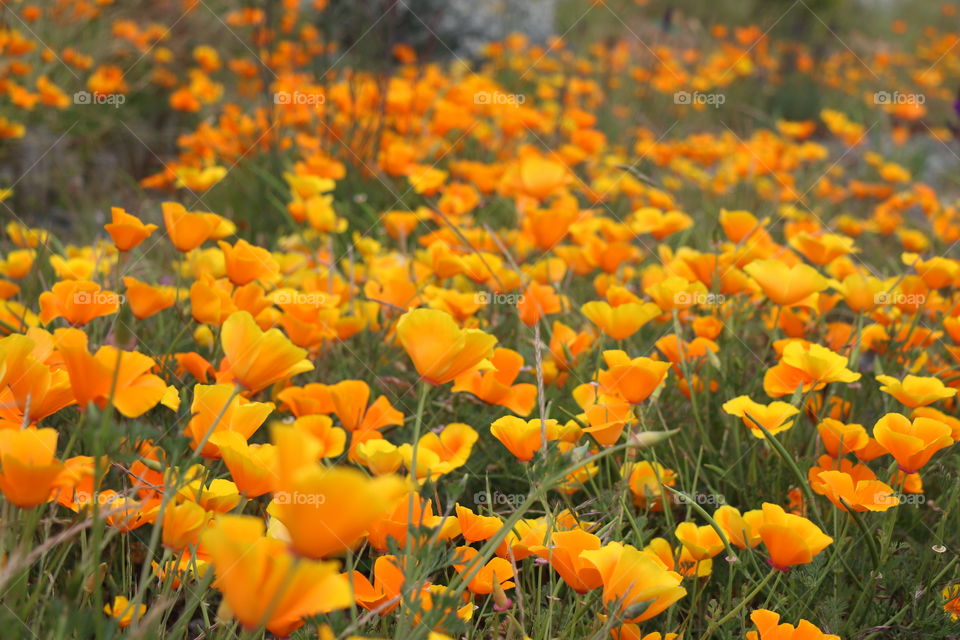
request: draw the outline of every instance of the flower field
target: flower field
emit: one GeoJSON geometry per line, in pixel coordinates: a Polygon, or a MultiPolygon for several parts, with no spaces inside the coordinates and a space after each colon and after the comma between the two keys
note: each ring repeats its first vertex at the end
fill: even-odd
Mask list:
{"type": "Polygon", "coordinates": [[[557,36],[541,43],[516,32],[469,54],[434,30],[434,15],[398,0],[354,25],[338,1],[5,0],[0,12],[0,639],[21,639],[614,640],[932,640],[960,638],[960,179],[960,3],[771,2],[744,19],[653,1],[563,2],[557,36]]]}

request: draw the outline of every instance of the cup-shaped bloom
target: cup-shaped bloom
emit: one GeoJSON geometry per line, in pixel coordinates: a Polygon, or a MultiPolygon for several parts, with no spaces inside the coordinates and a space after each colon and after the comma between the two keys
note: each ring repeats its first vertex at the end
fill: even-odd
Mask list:
{"type": "Polygon", "coordinates": [[[102,290],[99,284],[85,280],[64,280],[53,285],[50,291],[42,292],[39,297],[40,318],[43,323],[48,323],[55,318],[62,317],[73,326],[85,325],[95,318],[116,313],[119,309],[120,297],[112,291],[102,290]]]}
{"type": "Polygon", "coordinates": [[[680,586],[683,577],[678,573],[668,570],[666,566],[655,554],[615,542],[611,542],[600,549],[581,552],[581,557],[595,567],[601,577],[603,586],[602,600],[607,608],[617,605],[625,622],[639,622],[651,619],[686,595],[686,589],[680,586]]]}
{"type": "Polygon", "coordinates": [[[543,445],[543,436],[545,431],[547,442],[562,439],[566,430],[554,419],[546,420],[544,425],[542,420],[538,418],[527,420],[513,416],[504,416],[495,421],[490,428],[491,434],[498,440],[520,461],[525,462],[531,460],[535,454],[543,445]]]}
{"type": "Polygon", "coordinates": [[[811,521],[801,516],[785,512],[782,507],[769,503],[763,503],[762,508],[763,520],[759,527],[759,534],[769,554],[769,562],[775,568],[785,570],[793,566],[811,562],[815,556],[833,542],[833,538],[825,534],[811,521]]]}
{"type": "Polygon", "coordinates": [[[645,357],[630,358],[624,351],[616,350],[608,350],[602,354],[609,369],[599,372],[598,378],[602,391],[608,394],[615,395],[632,404],[639,404],[648,398],[663,382],[671,365],[667,362],[658,361],[645,357]]]}
{"type": "Polygon", "coordinates": [[[234,389],[231,385],[219,384],[217,385],[195,385],[193,401],[191,406],[192,416],[184,432],[191,439],[190,446],[195,449],[206,438],[201,455],[214,459],[222,457],[219,447],[212,439],[213,434],[224,432],[234,432],[241,436],[245,443],[264,422],[274,408],[273,403],[252,402],[234,393],[234,389]]]}
{"type": "Polygon", "coordinates": [[[468,546],[462,546],[455,549],[454,569],[462,576],[469,579],[467,586],[472,593],[480,595],[492,594],[498,586],[501,589],[509,589],[516,585],[511,581],[515,574],[513,564],[504,558],[493,557],[484,564],[480,565],[479,553],[475,548],[468,546]]]}
{"type": "Polygon", "coordinates": [[[833,418],[826,418],[817,425],[817,429],[825,448],[832,457],[837,458],[847,453],[861,450],[869,443],[869,437],[861,424],[847,424],[833,418]]]}
{"type": "Polygon", "coordinates": [[[915,473],[927,463],[936,452],[953,444],[952,431],[949,425],[931,418],[919,417],[912,421],[898,413],[889,413],[882,417],[874,426],[873,435],[876,440],[897,462],[901,470],[907,473],[915,473]]]}
{"type": "Polygon", "coordinates": [[[714,512],[713,517],[724,533],[731,544],[743,549],[756,547],[762,540],[758,529],[762,523],[762,510],[752,510],[741,514],[737,508],[727,505],[723,505],[714,512]]]}
{"type": "Polygon", "coordinates": [[[450,314],[436,309],[415,309],[404,314],[397,323],[396,330],[399,341],[411,359],[420,376],[435,385],[442,385],[469,371],[489,364],[487,358],[492,356],[497,338],[478,329],[462,329],[457,326],[450,314]]]}
{"type": "Polygon", "coordinates": [[[677,525],[675,532],[676,537],[696,562],[706,560],[714,557],[724,549],[724,544],[716,530],[710,525],[698,526],[691,522],[682,522],[677,525]]]}
{"type": "Polygon", "coordinates": [[[755,260],[743,268],[753,278],[767,297],[776,304],[782,306],[792,306],[796,305],[815,306],[815,294],[827,288],[829,281],[816,270],[808,265],[800,263],[790,266],[777,259],[755,260]]]}
{"type": "Polygon", "coordinates": [[[791,417],[799,413],[799,409],[788,403],[780,401],[775,401],[765,405],[754,401],[748,396],[739,396],[724,403],[721,408],[727,413],[740,418],[743,423],[755,437],[762,439],[766,437],[757,424],[761,425],[772,435],[787,430],[794,424],[791,417]]]}
{"type": "Polygon", "coordinates": [[[249,312],[240,310],[230,315],[223,324],[221,335],[221,342],[229,368],[227,375],[254,393],[274,383],[313,369],[314,365],[306,358],[306,350],[295,346],[285,335],[275,328],[264,331],[259,327],[249,312]]]}
{"type": "Polygon", "coordinates": [[[258,518],[249,516],[221,515],[201,537],[203,550],[208,554],[215,571],[215,587],[222,592],[231,613],[244,628],[254,630],[262,626],[278,636],[285,636],[303,624],[303,618],[348,607],[353,600],[348,579],[339,573],[337,563],[298,559],[291,553],[283,541],[264,536],[264,522],[258,518]]]}
{"type": "Polygon", "coordinates": [[[496,348],[490,361],[496,369],[470,371],[456,378],[452,391],[457,392],[468,392],[487,403],[504,407],[522,416],[528,416],[536,402],[537,389],[535,385],[528,383],[513,384],[524,365],[524,358],[515,351],[505,348],[496,348]]]}
{"type": "Polygon", "coordinates": [[[127,213],[123,208],[111,207],[111,214],[112,222],[104,225],[104,229],[108,232],[117,249],[121,251],[129,251],[139,245],[157,229],[157,225],[151,224],[145,224],[137,217],[127,213]]]}
{"type": "Polygon", "coordinates": [[[757,630],[746,632],[746,640],[840,640],[840,636],[824,633],[817,627],[808,621],[802,618],[796,627],[788,623],[779,623],[780,615],[772,611],[758,608],[751,613],[750,618],[757,630]]]}
{"type": "Polygon", "coordinates": [[[49,501],[56,479],[64,467],[55,456],[58,434],[56,430],[49,428],[30,428],[24,429],[0,429],[0,490],[11,503],[22,508],[31,508],[49,501]]]}
{"type": "MultiPolygon", "coordinates": [[[[280,479],[273,503],[277,517],[289,531],[292,546],[298,554],[312,558],[323,558],[341,553],[356,546],[371,526],[393,509],[394,505],[406,490],[406,482],[395,476],[369,477],[357,470],[343,467],[325,468],[316,464],[310,464],[293,470],[280,470],[280,479]]],[[[279,459],[283,466],[285,457],[281,451],[279,459]]]]}
{"type": "Polygon", "coordinates": [[[241,238],[233,246],[221,240],[218,245],[223,253],[227,277],[236,285],[244,285],[254,281],[269,281],[275,278],[279,272],[279,265],[270,252],[263,248],[251,244],[241,238]]]}
{"type": "Polygon", "coordinates": [[[950,398],[956,395],[957,389],[946,386],[939,378],[930,376],[928,377],[912,375],[907,375],[902,381],[892,376],[884,375],[877,375],[875,379],[882,384],[880,390],[892,396],[907,407],[913,409],[931,404],[943,399],[950,398]]]}
{"type": "Polygon", "coordinates": [[[197,503],[188,500],[179,503],[169,502],[165,508],[162,523],[162,541],[165,547],[178,551],[186,550],[189,546],[197,543],[201,534],[206,528],[210,520],[211,514],[197,503]]]}
{"type": "Polygon", "coordinates": [[[825,496],[839,509],[846,511],[852,510],[857,512],[872,511],[884,511],[899,504],[898,500],[893,495],[894,491],[889,485],[869,476],[874,475],[870,471],[867,477],[857,477],[853,474],[837,470],[820,471],[810,482],[811,488],[817,493],[825,496]]]}
{"type": "Polygon", "coordinates": [[[582,551],[599,550],[602,545],[598,537],[582,529],[577,528],[567,531],[554,531],[548,545],[537,544],[529,547],[529,551],[550,563],[567,585],[579,593],[585,593],[602,585],[602,578],[594,565],[581,557],[582,551]]]}
{"type": "Polygon", "coordinates": [[[166,202],[161,205],[162,212],[167,234],[174,246],[181,252],[187,252],[198,247],[211,237],[220,225],[220,217],[212,213],[196,212],[188,212],[180,203],[166,202]]]}
{"type": "Polygon", "coordinates": [[[613,307],[608,301],[591,301],[584,304],[581,308],[581,312],[602,330],[609,337],[615,340],[623,340],[630,337],[648,322],[662,313],[661,309],[655,304],[651,302],[630,302],[613,307]]]}

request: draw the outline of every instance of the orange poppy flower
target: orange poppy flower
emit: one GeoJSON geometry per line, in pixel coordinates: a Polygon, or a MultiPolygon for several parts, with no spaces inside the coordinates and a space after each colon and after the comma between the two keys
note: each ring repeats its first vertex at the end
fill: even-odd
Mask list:
{"type": "Polygon", "coordinates": [[[773,398],[793,394],[799,387],[805,392],[820,390],[828,383],[837,382],[848,383],[858,381],[862,375],[847,368],[848,358],[834,352],[824,346],[792,340],[784,349],[780,363],[769,369],[764,376],[764,391],[773,398]]]}
{"type": "Polygon", "coordinates": [[[901,470],[909,474],[915,473],[927,463],[936,452],[953,444],[952,433],[950,426],[933,418],[919,417],[911,421],[900,413],[889,413],[879,419],[874,426],[873,435],[879,445],[896,460],[901,470]]]}
{"type": "Polygon", "coordinates": [[[823,266],[842,256],[858,251],[854,246],[854,240],[848,236],[830,233],[810,233],[802,232],[790,238],[789,244],[810,261],[819,266],[823,266]]]}
{"type": "Polygon", "coordinates": [[[957,393],[957,389],[948,387],[937,377],[924,377],[912,375],[907,375],[902,381],[892,376],[884,375],[877,375],[875,379],[882,384],[880,390],[892,396],[907,407],[913,409],[935,403],[940,400],[954,397],[957,393]]]}
{"type": "Polygon", "coordinates": [[[415,309],[404,314],[399,320],[396,327],[398,339],[422,378],[435,385],[442,385],[465,373],[480,367],[490,367],[489,358],[497,341],[496,337],[476,329],[460,329],[448,312],[432,309],[415,309]]]}
{"type": "Polygon", "coordinates": [[[584,304],[581,308],[581,312],[602,330],[604,334],[615,340],[624,340],[630,337],[651,320],[662,313],[660,307],[651,302],[630,302],[616,306],[611,306],[607,301],[591,301],[584,304]]]}
{"type": "Polygon", "coordinates": [[[176,551],[183,551],[198,543],[200,535],[206,529],[211,517],[210,513],[195,502],[186,500],[178,504],[171,502],[165,507],[162,523],[162,541],[163,545],[176,551]]]}
{"type": "Polygon", "coordinates": [[[524,462],[529,461],[543,447],[543,434],[545,430],[547,440],[551,441],[561,438],[562,431],[557,421],[552,419],[546,420],[544,425],[540,418],[528,420],[513,416],[504,416],[492,423],[490,429],[491,435],[501,442],[519,461],[524,462]]]}
{"type": "Polygon", "coordinates": [[[232,479],[241,493],[248,498],[254,498],[275,491],[279,476],[276,469],[277,457],[276,447],[271,444],[249,444],[241,433],[234,431],[216,431],[210,436],[209,443],[219,451],[232,479]]]}
{"type": "Polygon", "coordinates": [[[478,438],[477,432],[471,426],[461,423],[453,423],[445,426],[439,434],[432,432],[423,435],[415,445],[404,443],[399,448],[399,452],[403,459],[405,465],[409,470],[413,462],[414,447],[417,455],[416,466],[413,474],[417,479],[428,478],[434,480],[459,468],[466,464],[473,447],[478,438]]]}
{"type": "Polygon", "coordinates": [[[136,351],[122,351],[108,345],[101,346],[94,355],[88,352],[88,336],[79,329],[58,329],[54,335],[57,351],[63,359],[77,403],[84,409],[91,401],[102,409],[110,402],[125,417],[138,417],[161,403],[174,411],[179,407],[179,393],[175,387],[167,385],[163,379],[150,372],[157,365],[153,359],[136,351]]]}
{"type": "Polygon", "coordinates": [[[464,538],[466,542],[471,543],[489,539],[495,535],[503,527],[503,521],[498,516],[483,516],[475,513],[467,507],[463,507],[458,503],[455,507],[456,519],[460,529],[460,533],[464,538]]]}
{"type": "Polygon", "coordinates": [[[729,505],[722,505],[714,512],[713,517],[724,533],[731,544],[743,549],[756,547],[761,541],[759,527],[762,523],[763,515],[761,510],[752,510],[741,514],[739,510],[729,505]]]}
{"type": "Polygon", "coordinates": [[[817,425],[817,430],[826,449],[832,457],[838,458],[848,453],[862,449],[869,443],[869,438],[863,426],[858,424],[847,424],[833,418],[826,418],[817,425]]]}
{"type": "Polygon", "coordinates": [[[121,251],[129,251],[136,247],[152,234],[158,227],[153,224],[145,224],[137,217],[127,213],[123,208],[111,207],[112,222],[104,225],[104,229],[108,232],[117,249],[121,251]]]}
{"type": "Polygon", "coordinates": [[[599,537],[578,528],[567,531],[553,531],[548,545],[539,544],[529,547],[530,552],[549,562],[568,586],[581,594],[601,586],[602,578],[594,565],[580,556],[583,551],[598,550],[602,547],[599,537]]]}
{"type": "Polygon", "coordinates": [[[252,245],[245,240],[240,239],[233,245],[223,241],[217,243],[223,253],[227,277],[236,285],[244,285],[254,281],[269,282],[275,279],[279,272],[279,265],[268,250],[252,245]]]}
{"type": "Polygon", "coordinates": [[[497,587],[501,589],[508,589],[514,587],[514,583],[510,581],[515,575],[513,564],[508,560],[497,557],[491,557],[483,566],[479,566],[478,551],[470,546],[456,547],[453,565],[454,569],[462,576],[469,577],[467,587],[474,594],[484,595],[493,593],[497,587]]]}
{"type": "Polygon", "coordinates": [[[677,539],[690,554],[693,559],[698,562],[712,558],[721,552],[725,547],[717,531],[710,525],[698,526],[691,522],[682,522],[677,525],[674,534],[677,539]]]}
{"type": "Polygon", "coordinates": [[[841,640],[840,636],[824,633],[817,627],[808,621],[801,619],[796,627],[787,623],[779,623],[780,615],[772,611],[758,608],[751,613],[750,618],[757,630],[746,632],[746,640],[841,640]]]}
{"type": "Polygon", "coordinates": [[[174,305],[177,297],[177,291],[174,287],[154,286],[141,282],[132,277],[124,277],[125,295],[134,316],[140,319],[145,319],[157,313],[174,305]]]}
{"type": "Polygon", "coordinates": [[[330,406],[329,411],[336,415],[345,429],[352,432],[374,430],[380,430],[389,426],[402,425],[404,418],[403,413],[394,408],[386,396],[381,396],[368,406],[371,391],[368,383],[357,380],[346,380],[326,387],[326,392],[329,398],[330,406]]]}
{"type": "Polygon", "coordinates": [[[273,634],[285,636],[304,624],[302,619],[350,606],[353,600],[348,579],[339,573],[336,563],[298,559],[287,550],[287,543],[264,536],[264,522],[255,516],[221,515],[201,537],[202,548],[209,557],[215,572],[214,586],[222,593],[232,615],[247,629],[254,630],[264,625],[273,634]]]}
{"type": "Polygon", "coordinates": [[[490,361],[494,368],[487,370],[474,369],[457,377],[452,388],[452,392],[469,392],[486,403],[504,407],[522,416],[528,416],[536,403],[537,389],[534,384],[527,383],[513,384],[523,367],[524,361],[520,354],[510,349],[497,347],[494,351],[490,361]]]}
{"type": "MultiPolygon", "coordinates": [[[[367,539],[374,549],[383,552],[394,545],[400,549],[406,548],[409,530],[413,529],[441,529],[427,534],[431,536],[437,535],[439,539],[449,540],[459,533],[459,526],[456,517],[434,516],[432,500],[422,498],[416,491],[408,491],[405,495],[395,502],[394,506],[369,527],[367,539]]],[[[412,540],[417,541],[418,537],[412,536],[412,540]]]]}
{"type": "Polygon", "coordinates": [[[793,566],[811,562],[815,556],[833,542],[833,538],[825,534],[812,522],[801,516],[786,513],[780,506],[765,502],[762,506],[763,519],[758,528],[759,535],[769,554],[769,562],[774,568],[785,570],[793,566]]]}
{"type": "Polygon", "coordinates": [[[27,335],[13,334],[0,339],[0,394],[0,409],[3,413],[3,421],[7,421],[11,427],[20,428],[25,424],[32,424],[76,402],[67,371],[46,364],[52,342],[49,333],[38,329],[30,329],[27,335]]]}
{"type": "Polygon", "coordinates": [[[9,502],[21,508],[31,508],[49,501],[56,480],[63,469],[63,465],[56,457],[56,446],[59,435],[55,429],[45,428],[39,429],[31,427],[26,429],[0,429],[0,489],[9,502]]]}
{"type": "Polygon", "coordinates": [[[39,299],[41,321],[45,324],[58,317],[62,317],[73,326],[85,325],[95,318],[116,313],[119,309],[121,297],[112,291],[102,290],[99,284],[84,280],[66,280],[54,284],[51,290],[40,294],[39,299]]]}
{"type": "Polygon", "coordinates": [[[126,628],[136,619],[142,619],[148,608],[146,605],[142,604],[136,606],[125,597],[117,595],[110,604],[104,605],[103,612],[115,619],[119,628],[126,628]]]}
{"type": "Polygon", "coordinates": [[[647,399],[663,382],[671,365],[667,362],[658,361],[645,357],[630,358],[623,350],[607,350],[602,353],[608,369],[599,372],[597,377],[602,392],[621,398],[628,403],[636,405],[647,399]]]}
{"type": "Polygon", "coordinates": [[[829,283],[816,269],[801,263],[790,266],[779,260],[771,259],[754,261],[744,267],[745,271],[754,279],[768,298],[776,304],[783,306],[801,305],[815,307],[816,294],[826,289],[829,283]]]}
{"type": "Polygon", "coordinates": [[[357,570],[353,572],[352,579],[355,601],[363,608],[369,610],[377,610],[381,616],[386,616],[399,607],[401,603],[402,588],[405,581],[404,571],[399,566],[397,557],[392,555],[381,555],[375,559],[373,573],[373,583],[357,570]]]}
{"type": "Polygon", "coordinates": [[[657,462],[644,461],[624,465],[621,471],[622,475],[627,479],[635,505],[655,511],[662,511],[669,498],[663,486],[676,486],[676,473],[657,462]]]}
{"type": "Polygon", "coordinates": [[[198,213],[188,212],[180,203],[166,202],[161,205],[162,212],[167,234],[174,246],[181,252],[187,252],[198,247],[212,236],[221,223],[220,217],[211,213],[198,213]]]}
{"type": "Polygon", "coordinates": [[[553,325],[549,348],[552,359],[558,369],[565,370],[571,369],[581,354],[590,348],[596,336],[586,332],[578,333],[570,327],[556,320],[553,325]]]}
{"type": "Polygon", "coordinates": [[[762,430],[757,426],[758,422],[772,435],[786,430],[793,426],[793,422],[790,418],[798,414],[800,410],[788,403],[777,401],[765,405],[754,401],[748,396],[740,396],[724,403],[721,408],[727,413],[740,418],[745,426],[750,429],[753,436],[762,439],[766,437],[762,430]]]}
{"type": "Polygon", "coordinates": [[[382,476],[371,479],[358,470],[342,467],[324,468],[316,464],[292,465],[288,463],[284,442],[278,440],[278,465],[281,471],[277,490],[274,494],[274,503],[277,517],[289,531],[292,547],[297,553],[312,558],[324,558],[341,553],[356,546],[373,523],[391,511],[406,489],[404,481],[394,476],[382,476]]]}
{"type": "Polygon", "coordinates": [[[815,476],[811,473],[810,486],[817,493],[825,496],[839,509],[846,512],[850,509],[857,512],[872,511],[884,511],[899,504],[893,495],[894,491],[890,486],[876,479],[872,471],[863,465],[856,465],[850,469],[850,473],[839,470],[826,470],[817,472],[815,476]]]}
{"type": "Polygon", "coordinates": [[[520,319],[526,325],[532,327],[547,315],[561,312],[565,304],[565,297],[557,294],[552,286],[531,282],[520,297],[517,304],[520,319]]]}
{"type": "Polygon", "coordinates": [[[225,357],[227,368],[218,375],[218,382],[236,381],[252,393],[278,382],[314,368],[313,364],[305,358],[306,350],[295,346],[277,329],[262,331],[248,311],[239,311],[230,315],[223,324],[220,337],[225,357]]]}
{"type": "Polygon", "coordinates": [[[641,622],[653,618],[686,595],[686,589],[680,586],[683,577],[678,573],[668,570],[662,561],[654,554],[612,541],[600,549],[583,551],[580,558],[593,566],[600,575],[603,586],[602,600],[607,608],[618,606],[618,614],[623,616],[625,622],[641,622]]]}
{"type": "Polygon", "coordinates": [[[213,441],[213,435],[224,432],[234,432],[241,436],[244,443],[254,434],[274,409],[274,403],[252,402],[236,394],[233,386],[224,384],[210,385],[198,385],[194,385],[191,409],[192,416],[183,433],[191,439],[190,445],[194,450],[204,442],[200,455],[213,459],[219,459],[221,455],[220,447],[213,441]]]}

